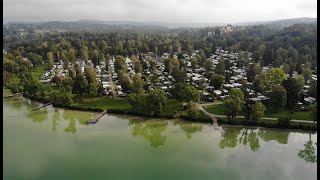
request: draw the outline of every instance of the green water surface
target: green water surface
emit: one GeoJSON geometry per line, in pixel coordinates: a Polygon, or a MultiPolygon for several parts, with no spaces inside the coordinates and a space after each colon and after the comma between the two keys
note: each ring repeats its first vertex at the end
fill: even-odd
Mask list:
{"type": "Polygon", "coordinates": [[[4,113],[4,149],[3,160],[4,179],[9,180],[101,180],[132,180],[139,179],[186,180],[190,179],[205,180],[239,180],[313,180],[317,179],[316,146],[317,139],[316,134],[311,134],[307,132],[297,132],[242,128],[223,128],[223,133],[213,128],[211,124],[194,123],[176,120],[152,119],[146,119],[129,116],[121,116],[108,114],[104,116],[95,125],[86,125],[85,122],[95,116],[96,113],[66,110],[48,106],[37,111],[31,111],[40,105],[39,104],[18,96],[12,98],[4,99],[3,107],[4,113]]]}

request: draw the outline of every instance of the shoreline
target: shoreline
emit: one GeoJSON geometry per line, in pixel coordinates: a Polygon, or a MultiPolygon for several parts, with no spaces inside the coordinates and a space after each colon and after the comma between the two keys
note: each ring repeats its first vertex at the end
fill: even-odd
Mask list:
{"type": "MultiPolygon", "coordinates": [[[[210,120],[202,119],[197,119],[201,121],[192,120],[194,119],[194,118],[184,115],[180,115],[176,117],[174,115],[170,116],[168,116],[170,115],[157,117],[158,116],[152,116],[146,115],[128,110],[116,109],[103,109],[99,108],[87,107],[74,106],[74,105],[67,107],[52,104],[52,107],[56,108],[60,108],[70,110],[74,110],[90,112],[100,112],[107,111],[107,114],[114,114],[127,115],[139,117],[152,118],[159,118],[171,120],[172,119],[179,119],[185,121],[196,123],[208,123],[212,124],[214,123],[210,120]]],[[[227,123],[229,121],[223,121],[224,123],[221,123],[221,120],[218,120],[218,125],[222,127],[236,127],[257,128],[261,128],[279,130],[297,131],[312,132],[317,132],[317,126],[315,126],[315,129],[310,129],[300,128],[305,126],[301,123],[298,124],[302,126],[299,128],[293,128],[275,127],[271,127],[256,125],[247,125],[245,122],[247,121],[240,121],[240,123],[239,124],[227,123]]],[[[38,98],[37,100],[26,97],[22,95],[22,97],[42,104],[47,103],[46,101],[42,101],[38,98]]]]}

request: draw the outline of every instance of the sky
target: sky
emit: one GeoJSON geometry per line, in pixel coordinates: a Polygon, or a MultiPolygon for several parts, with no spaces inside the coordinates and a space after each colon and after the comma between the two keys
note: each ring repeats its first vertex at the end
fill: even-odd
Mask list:
{"type": "Polygon", "coordinates": [[[144,21],[149,22],[153,21],[164,22],[197,23],[228,23],[245,22],[264,21],[303,17],[317,17],[317,0],[3,0],[4,22],[13,21],[27,22],[34,21],[66,21],[89,20],[120,21],[144,21]]]}

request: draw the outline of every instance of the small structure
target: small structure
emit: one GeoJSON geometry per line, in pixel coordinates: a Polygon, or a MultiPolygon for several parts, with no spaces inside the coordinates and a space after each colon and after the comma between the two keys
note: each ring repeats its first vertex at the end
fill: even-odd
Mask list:
{"type": "Polygon", "coordinates": [[[312,97],[306,97],[308,98],[304,98],[304,101],[310,104],[312,104],[316,102],[316,99],[312,97]]]}

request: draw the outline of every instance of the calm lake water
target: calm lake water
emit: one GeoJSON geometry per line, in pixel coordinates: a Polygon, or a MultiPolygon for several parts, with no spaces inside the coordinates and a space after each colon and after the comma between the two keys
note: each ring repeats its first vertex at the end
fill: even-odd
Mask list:
{"type": "Polygon", "coordinates": [[[297,132],[239,128],[224,128],[224,135],[209,124],[193,123],[175,120],[151,119],[145,119],[129,116],[106,115],[100,119],[96,125],[85,125],[85,121],[95,116],[96,113],[73,111],[60,109],[49,106],[37,111],[31,111],[40,104],[20,97],[4,99],[3,107],[4,113],[4,180],[69,180],[76,179],[91,180],[152,179],[175,180],[179,179],[186,180],[191,179],[204,180],[208,179],[227,180],[313,180],[317,179],[317,163],[313,162],[316,157],[317,139],[316,134],[297,132]],[[315,155],[311,154],[314,147],[315,155]]]}

